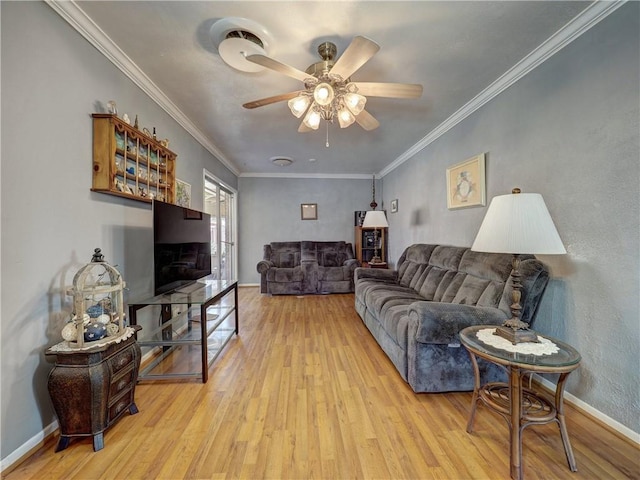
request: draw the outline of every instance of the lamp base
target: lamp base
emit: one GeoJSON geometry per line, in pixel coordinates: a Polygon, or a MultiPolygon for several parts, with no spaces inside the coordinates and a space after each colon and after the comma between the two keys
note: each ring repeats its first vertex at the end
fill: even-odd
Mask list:
{"type": "Polygon", "coordinates": [[[374,256],[367,262],[370,264],[376,264],[383,263],[383,262],[380,256],[374,256]]]}
{"type": "Polygon", "coordinates": [[[496,329],[494,334],[506,339],[514,345],[520,343],[531,342],[538,343],[540,342],[535,332],[526,328],[520,328],[518,329],[506,326],[500,326],[495,328],[496,329]]]}

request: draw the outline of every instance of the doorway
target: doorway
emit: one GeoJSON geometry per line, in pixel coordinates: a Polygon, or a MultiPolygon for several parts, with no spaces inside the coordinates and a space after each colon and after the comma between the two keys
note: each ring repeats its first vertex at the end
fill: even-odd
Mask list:
{"type": "Polygon", "coordinates": [[[211,249],[212,273],[216,279],[231,280],[236,278],[237,265],[236,242],[235,238],[236,224],[235,214],[236,210],[236,191],[225,185],[216,177],[205,171],[204,176],[204,211],[211,216],[211,249]]]}

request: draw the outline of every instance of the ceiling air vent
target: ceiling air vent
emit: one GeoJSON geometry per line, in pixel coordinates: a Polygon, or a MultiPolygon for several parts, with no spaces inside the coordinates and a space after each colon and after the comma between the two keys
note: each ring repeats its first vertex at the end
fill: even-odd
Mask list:
{"type": "Polygon", "coordinates": [[[247,72],[258,72],[264,70],[261,66],[246,60],[245,56],[256,54],[267,55],[270,42],[270,37],[265,28],[252,20],[236,17],[228,17],[217,21],[210,27],[210,35],[223,61],[236,70],[247,72]]]}

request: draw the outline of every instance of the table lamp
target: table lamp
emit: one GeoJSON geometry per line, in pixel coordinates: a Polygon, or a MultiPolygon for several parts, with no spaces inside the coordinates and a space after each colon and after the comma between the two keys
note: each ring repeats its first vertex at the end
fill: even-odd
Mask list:
{"type": "Polygon", "coordinates": [[[565,249],[541,195],[534,193],[520,193],[520,189],[514,187],[512,194],[493,197],[471,249],[475,251],[494,253],[513,253],[513,269],[511,274],[513,290],[512,318],[505,321],[501,327],[496,328],[496,334],[508,340],[513,344],[538,341],[536,333],[528,329],[529,324],[520,320],[521,310],[520,300],[522,287],[519,270],[520,254],[566,254],[565,249]]]}
{"type": "Polygon", "coordinates": [[[384,263],[378,253],[378,228],[387,228],[388,224],[385,213],[382,211],[371,210],[366,212],[362,227],[365,228],[374,228],[374,257],[367,263],[374,264],[384,263]]]}

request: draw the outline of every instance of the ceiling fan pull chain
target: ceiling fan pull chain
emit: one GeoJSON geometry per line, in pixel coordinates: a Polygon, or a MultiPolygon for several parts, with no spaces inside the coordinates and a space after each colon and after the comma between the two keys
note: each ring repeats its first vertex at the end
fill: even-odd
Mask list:
{"type": "Polygon", "coordinates": [[[326,126],[326,143],[325,145],[328,149],[330,145],[329,142],[329,122],[327,121],[325,122],[326,126]]]}

